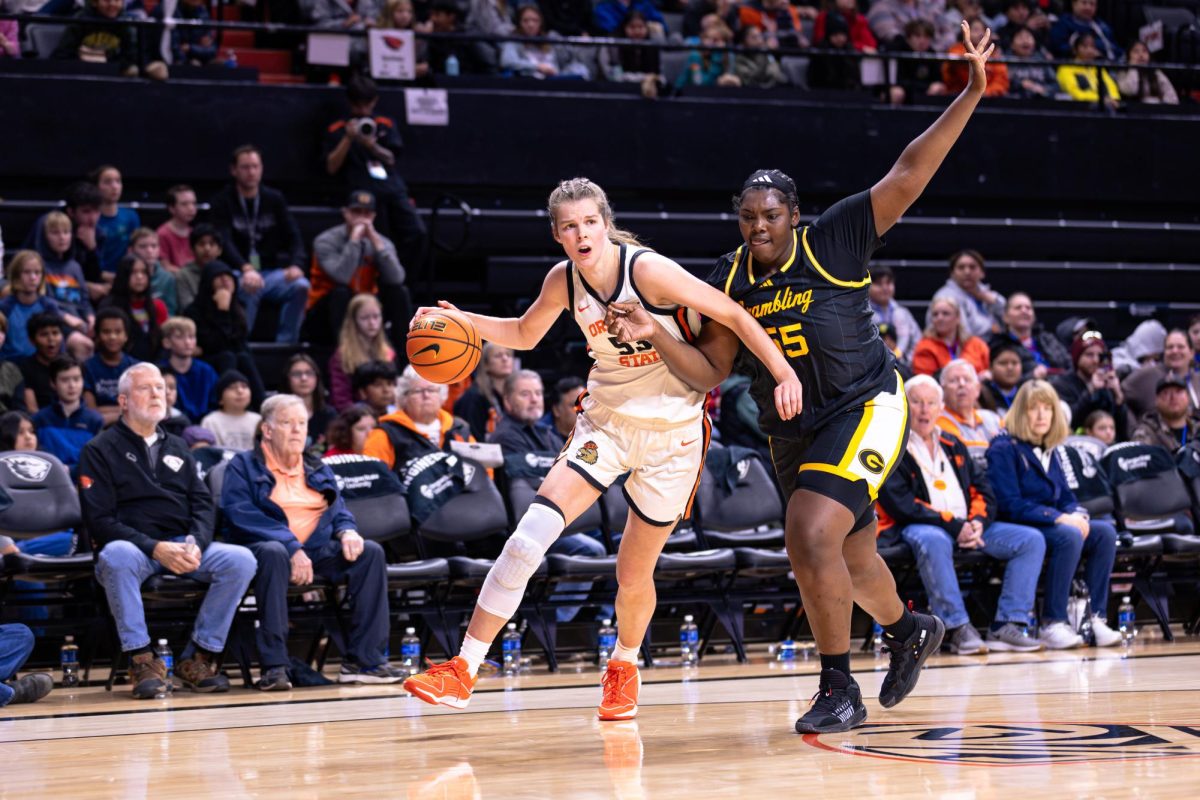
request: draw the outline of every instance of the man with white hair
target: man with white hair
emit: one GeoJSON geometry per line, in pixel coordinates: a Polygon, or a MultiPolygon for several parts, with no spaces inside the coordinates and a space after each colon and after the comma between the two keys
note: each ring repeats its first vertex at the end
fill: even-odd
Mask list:
{"type": "Polygon", "coordinates": [[[255,587],[260,624],[256,635],[262,669],[260,690],[289,690],[287,637],[288,629],[287,599],[288,585],[307,586],[318,576],[337,584],[345,583],[352,602],[347,651],[338,679],[343,683],[396,683],[405,676],[387,663],[388,621],[386,557],[379,543],[364,540],[355,529],[355,520],[344,505],[333,471],[319,459],[305,453],[309,419],[304,401],[296,395],[280,394],[267,399],[262,406],[261,444],[253,450],[238,453],[227,466],[220,501],[229,538],[248,547],[259,564],[255,587]]]}
{"type": "Polygon", "coordinates": [[[954,359],[942,369],[940,377],[942,391],[944,396],[944,409],[937,421],[937,425],[960,440],[965,445],[980,471],[986,469],[986,450],[991,440],[1002,431],[1001,418],[994,412],[979,408],[981,385],[974,367],[964,359],[954,359]]]}
{"type": "Polygon", "coordinates": [[[1039,531],[1027,526],[996,520],[996,503],[984,469],[976,465],[963,442],[936,426],[943,403],[943,391],[930,376],[917,376],[906,382],[910,427],[906,453],[880,491],[881,529],[897,526],[900,538],[911,546],[934,613],[946,623],[946,642],[950,651],[962,655],[986,653],[990,650],[1030,652],[1042,649],[1042,644],[1027,635],[1024,628],[1035,601],[1037,584],[1045,552],[1045,540],[1039,531]],[[969,619],[954,570],[955,549],[978,550],[1007,563],[996,613],[985,642],[969,619]]]}
{"type": "Polygon", "coordinates": [[[167,413],[165,382],[158,366],[142,362],[127,369],[118,380],[118,403],[121,415],[117,422],[85,445],[78,465],[82,513],[97,551],[96,572],[113,614],[123,651],[129,654],[133,697],[146,700],[168,690],[167,667],[152,651],[139,588],[151,576],[168,572],[211,584],[197,615],[195,627],[174,671],[186,686],[198,692],[228,691],[230,681],[217,669],[232,619],[255,572],[255,559],[246,548],[213,541],[215,515],[213,501],[184,440],[164,432],[160,426],[167,413]]]}

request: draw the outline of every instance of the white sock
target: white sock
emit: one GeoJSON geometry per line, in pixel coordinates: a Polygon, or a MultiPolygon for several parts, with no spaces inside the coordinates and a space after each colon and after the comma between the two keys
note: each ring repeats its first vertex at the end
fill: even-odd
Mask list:
{"type": "Polygon", "coordinates": [[[630,648],[626,647],[618,640],[616,645],[610,656],[610,661],[619,661],[631,663],[637,666],[638,662],[639,647],[630,648]]]}
{"type": "Polygon", "coordinates": [[[475,677],[490,648],[491,643],[478,640],[467,634],[464,639],[459,655],[467,662],[470,676],[475,677]]]}

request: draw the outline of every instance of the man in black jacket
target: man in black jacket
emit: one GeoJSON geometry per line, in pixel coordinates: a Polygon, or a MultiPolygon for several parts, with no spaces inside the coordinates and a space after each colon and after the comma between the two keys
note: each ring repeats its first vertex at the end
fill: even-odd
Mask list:
{"type": "Polygon", "coordinates": [[[230,681],[216,668],[234,615],[256,571],[255,558],[245,547],[212,542],[215,519],[214,504],[184,440],[167,434],[158,426],[167,413],[165,384],[158,366],[141,362],[125,371],[118,382],[119,421],[85,445],[78,465],[83,517],[97,549],[96,572],[112,609],[123,651],[130,654],[134,698],[149,699],[167,690],[167,667],[152,651],[139,588],[146,579],[168,571],[210,584],[190,639],[175,672],[188,687],[201,692],[228,691],[230,681]]]}
{"type": "Polygon", "coordinates": [[[1101,333],[1095,330],[1087,330],[1078,335],[1073,342],[1070,349],[1074,370],[1054,376],[1050,381],[1062,401],[1071,408],[1071,426],[1080,426],[1093,411],[1102,410],[1114,418],[1117,441],[1127,441],[1132,426],[1122,387],[1113,368],[1112,360],[1101,333]]]}
{"type": "Polygon", "coordinates": [[[1008,298],[1005,308],[1004,321],[1005,329],[990,338],[990,344],[995,345],[998,340],[1010,340],[1018,346],[1022,362],[1023,374],[1041,379],[1049,375],[1070,371],[1073,366],[1069,352],[1054,334],[1044,329],[1037,321],[1031,296],[1023,292],[1016,292],[1008,298]]]}
{"type": "Polygon", "coordinates": [[[221,190],[210,202],[213,223],[222,234],[224,260],[240,267],[242,274],[239,295],[245,308],[248,328],[252,332],[260,301],[282,306],[275,342],[294,343],[299,341],[310,285],[301,266],[306,258],[300,231],[282,193],[262,185],[263,164],[260,151],[254,145],[244,145],[234,150],[229,168],[235,182],[221,190]]]}

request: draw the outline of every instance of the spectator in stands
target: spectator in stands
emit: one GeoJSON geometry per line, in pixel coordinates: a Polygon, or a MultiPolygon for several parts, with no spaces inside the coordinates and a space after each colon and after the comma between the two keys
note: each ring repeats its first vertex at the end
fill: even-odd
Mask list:
{"type": "MultiPolygon", "coordinates": [[[[953,45],[961,40],[961,22],[965,21],[972,25],[976,20],[987,22],[983,18],[983,11],[979,0],[947,0],[943,9],[939,12],[934,21],[936,30],[934,44],[935,49],[941,52],[948,52],[953,45]]],[[[978,37],[972,31],[972,41],[978,41],[978,37]]]]}
{"type": "Polygon", "coordinates": [[[257,413],[249,410],[252,398],[249,380],[245,375],[235,370],[230,370],[221,374],[214,391],[218,409],[204,416],[199,425],[213,432],[218,446],[240,451],[250,450],[254,447],[256,432],[262,417],[257,413]]]}
{"type": "Polygon", "coordinates": [[[726,25],[718,19],[712,18],[710,23],[702,30],[700,42],[701,48],[689,51],[684,67],[676,81],[676,88],[682,88],[686,86],[738,86],[740,82],[733,70],[733,59],[731,54],[721,49],[708,48],[724,48],[732,45],[732,33],[726,25]]]}
{"type": "MultiPolygon", "coordinates": [[[[985,273],[985,260],[977,250],[965,249],[955,253],[949,260],[950,272],[948,280],[934,295],[934,301],[946,297],[955,300],[969,335],[983,337],[1001,329],[1006,304],[1003,296],[984,283],[985,273]]],[[[931,323],[932,303],[926,321],[927,326],[931,323]]]]}
{"type": "Polygon", "coordinates": [[[1008,64],[1009,80],[1009,96],[1016,98],[1055,98],[1060,92],[1054,67],[1050,65],[1047,56],[1038,45],[1033,32],[1026,28],[1020,28],[1013,35],[1011,42],[1005,51],[1018,59],[1042,62],[1037,64],[1008,64]]]}
{"type": "MultiPolygon", "coordinates": [[[[377,226],[396,245],[401,263],[417,269],[422,267],[426,256],[427,232],[409,195],[407,185],[396,168],[403,143],[394,120],[376,113],[379,97],[377,85],[366,76],[355,76],[347,83],[346,94],[349,105],[349,117],[331,124],[324,141],[325,167],[330,175],[340,175],[347,189],[371,193],[375,201],[373,211],[378,215],[377,226]],[[370,120],[373,131],[363,128],[363,119],[370,120]]],[[[395,276],[384,273],[387,283],[394,283],[395,276]]]]}
{"type": "Polygon", "coordinates": [[[220,374],[230,370],[238,370],[248,378],[254,406],[257,407],[265,396],[265,387],[256,363],[247,344],[249,329],[239,295],[236,278],[232,270],[224,262],[216,261],[205,267],[198,293],[195,300],[185,313],[195,323],[200,355],[220,374]]]}
{"type": "MultiPolygon", "coordinates": [[[[195,66],[204,66],[212,62],[218,51],[216,32],[213,28],[200,25],[171,26],[170,44],[173,63],[180,64],[185,63],[195,66]]],[[[196,23],[200,23],[211,20],[207,0],[178,0],[178,4],[174,7],[171,18],[196,23]]],[[[153,10],[152,17],[159,20],[164,20],[165,4],[160,4],[153,10]]]]}
{"type": "MultiPolygon", "coordinates": [[[[468,42],[448,38],[428,40],[428,54],[430,68],[435,74],[447,74],[446,62],[452,54],[459,65],[459,71],[463,74],[491,74],[495,69],[495,62],[488,50],[488,46],[481,42],[468,42]]],[[[455,0],[434,0],[430,8],[429,20],[432,25],[431,33],[464,33],[461,23],[462,12],[455,0]]]]}
{"type": "Polygon", "coordinates": [[[1082,427],[1084,434],[1098,440],[1105,446],[1110,446],[1116,442],[1116,426],[1112,415],[1105,411],[1098,410],[1090,413],[1084,421],[1082,427]]]}
{"type": "Polygon", "coordinates": [[[869,289],[869,304],[872,312],[873,320],[876,325],[886,324],[891,325],[896,334],[896,345],[902,353],[904,362],[911,361],[916,344],[923,334],[920,327],[909,310],[895,300],[895,282],[894,273],[890,266],[877,264],[870,268],[871,282],[869,289]]]}
{"type": "Polygon", "coordinates": [[[17,20],[2,20],[0,24],[0,58],[21,58],[19,27],[17,20]]]}
{"type": "Polygon", "coordinates": [[[130,335],[131,323],[129,317],[121,309],[110,307],[99,310],[96,316],[96,353],[83,364],[85,404],[101,413],[105,427],[115,422],[120,414],[118,399],[118,382],[121,374],[138,362],[125,351],[130,335]]]}
{"type": "Polygon", "coordinates": [[[317,458],[306,454],[308,415],[303,399],[282,393],[264,401],[261,446],[236,455],[226,469],[220,502],[229,539],[250,549],[258,564],[255,588],[260,625],[255,631],[262,672],[259,688],[265,691],[291,689],[288,677],[288,585],[307,586],[319,577],[345,587],[354,599],[345,631],[347,647],[338,678],[339,683],[395,684],[406,675],[387,664],[389,624],[386,557],[379,543],[364,541],[342,499],[334,472],[317,458]]]}
{"type": "MultiPolygon", "coordinates": [[[[197,204],[195,191],[189,185],[179,184],[168,189],[166,195],[166,206],[171,217],[156,230],[160,249],[161,262],[169,270],[178,277],[178,273],[195,258],[190,242],[193,223],[197,214],[197,204]]],[[[185,309],[186,305],[179,297],[179,307],[185,309]]]]}
{"type": "Polygon", "coordinates": [[[333,408],[327,404],[323,383],[317,362],[307,353],[299,353],[292,355],[285,366],[283,384],[281,388],[283,393],[295,395],[303,401],[308,414],[309,450],[319,455],[324,451],[328,428],[337,415],[333,408]]]}
{"type": "Polygon", "coordinates": [[[495,431],[487,436],[487,441],[500,445],[505,455],[531,452],[547,453],[555,455],[562,449],[565,439],[556,429],[543,423],[544,405],[544,390],[540,375],[530,370],[515,370],[505,379],[503,394],[503,413],[497,423],[495,431]]]}
{"type": "Polygon", "coordinates": [[[871,4],[867,16],[869,25],[877,40],[881,42],[890,42],[904,34],[905,26],[911,21],[920,19],[934,25],[939,12],[946,5],[940,0],[875,0],[871,4]]]}
{"type": "Polygon", "coordinates": [[[117,167],[105,164],[90,172],[89,178],[98,188],[101,200],[100,213],[96,227],[99,264],[103,280],[111,284],[119,263],[127,253],[133,232],[141,226],[140,217],[135,209],[119,206],[123,188],[122,174],[117,167]]]}
{"type": "Polygon", "coordinates": [[[1006,52],[1011,52],[1014,40],[1022,30],[1027,30],[1033,39],[1032,49],[1040,52],[1046,47],[1051,19],[1031,0],[1005,0],[1003,7],[1005,23],[994,27],[994,33],[1001,48],[1006,52]]]}
{"type": "MultiPolygon", "coordinates": [[[[1099,52],[1097,48],[1095,36],[1089,32],[1072,34],[1070,59],[1084,64],[1068,64],[1057,67],[1057,77],[1060,88],[1073,100],[1097,104],[1102,103],[1108,110],[1114,110],[1119,106],[1120,94],[1117,85],[1106,68],[1087,65],[1097,60],[1099,52]]],[[[1094,0],[1080,0],[1084,2],[1094,2],[1094,0]]]]}
{"type": "MultiPolygon", "coordinates": [[[[948,92],[941,78],[941,63],[931,59],[907,59],[896,62],[896,84],[889,88],[889,100],[894,105],[900,105],[923,96],[942,96],[948,92]]],[[[927,19],[917,18],[904,23],[903,36],[898,36],[887,44],[888,51],[920,54],[933,54],[933,38],[935,30],[933,23],[927,19]]]]}
{"type": "Polygon", "coordinates": [[[177,291],[180,307],[186,310],[196,299],[204,269],[208,265],[219,261],[222,254],[221,237],[215,227],[207,224],[202,224],[195,226],[189,237],[189,243],[194,255],[194,259],[186,263],[177,275],[177,291]]]}
{"type": "Polygon", "coordinates": [[[1143,415],[1130,436],[1133,441],[1163,447],[1173,454],[1193,442],[1200,440],[1200,414],[1189,408],[1189,385],[1185,378],[1170,372],[1159,380],[1156,387],[1156,401],[1154,409],[1143,415]]]}
{"type": "MultiPolygon", "coordinates": [[[[967,62],[961,58],[966,52],[965,43],[956,41],[946,51],[948,56],[961,59],[942,63],[942,79],[949,95],[956,95],[966,87],[969,80],[969,68],[967,62]]],[[[1007,68],[997,53],[997,58],[989,59],[985,66],[987,85],[984,91],[984,97],[997,97],[1007,95],[1009,87],[1009,80],[1007,68]]],[[[978,17],[970,21],[970,35],[973,42],[980,42],[987,29],[984,19],[978,17]]]]}
{"type": "MultiPolygon", "coordinates": [[[[1137,325],[1133,332],[1119,345],[1112,350],[1112,361],[1119,377],[1123,379],[1141,367],[1157,365],[1160,361],[1165,347],[1167,330],[1162,323],[1154,319],[1148,319],[1137,325]]],[[[1088,325],[1077,328],[1070,341],[1076,336],[1087,330],[1094,330],[1096,326],[1094,321],[1088,320],[1088,325]]],[[[1061,339],[1063,335],[1063,322],[1056,331],[1061,339]]]]}
{"type": "Polygon", "coordinates": [[[215,518],[213,501],[183,440],[163,433],[158,426],[167,413],[162,375],[154,364],[137,364],[121,376],[119,391],[122,419],[84,446],[79,468],[83,517],[97,551],[96,575],[105,592],[116,623],[122,650],[131,656],[130,680],[135,698],[148,699],[167,689],[167,667],[153,652],[144,617],[140,587],[147,578],[167,571],[211,584],[203,599],[190,640],[175,667],[175,675],[196,692],[228,691],[229,682],[217,669],[231,621],[257,568],[252,554],[238,546],[213,541],[215,518]]]}
{"type": "Polygon", "coordinates": [[[203,418],[212,407],[213,395],[220,374],[209,364],[194,358],[197,342],[197,325],[193,320],[185,317],[171,317],[162,325],[162,341],[168,357],[159,365],[162,370],[175,376],[178,398],[172,405],[179,408],[193,420],[203,418]]]}
{"type": "Polygon", "coordinates": [[[231,263],[242,271],[240,293],[246,313],[248,331],[252,331],[261,302],[280,306],[280,317],[275,342],[293,344],[298,342],[309,288],[309,283],[300,265],[306,262],[303,242],[299,229],[282,193],[262,184],[263,166],[261,153],[254,145],[243,145],[233,151],[229,167],[234,180],[210,200],[211,217],[215,226],[222,235],[222,249],[231,263]]]}
{"type": "Polygon", "coordinates": [[[197,450],[196,437],[195,431],[203,431],[206,437],[204,441],[209,446],[216,446],[215,436],[209,431],[194,425],[190,417],[178,408],[178,383],[176,375],[167,371],[163,375],[168,413],[160,425],[166,432],[184,438],[190,449],[197,450]],[[193,434],[188,434],[189,429],[193,434]]]}
{"type": "MultiPolygon", "coordinates": [[[[500,55],[500,66],[502,71],[519,76],[537,78],[578,78],[586,80],[591,77],[586,65],[578,61],[570,47],[547,44],[516,42],[510,41],[502,43],[500,55]]],[[[519,8],[517,18],[518,22],[517,35],[544,38],[556,38],[557,34],[544,28],[542,13],[537,5],[524,5],[519,8]]]]}
{"type": "Polygon", "coordinates": [[[94,325],[94,314],[88,293],[87,283],[80,264],[72,256],[72,231],[70,218],[62,212],[53,211],[44,216],[44,237],[45,249],[42,254],[45,276],[44,291],[58,303],[60,313],[68,327],[67,350],[78,359],[85,360],[93,353],[93,343],[89,335],[94,325]]]}
{"type": "Polygon", "coordinates": [[[808,83],[811,88],[852,91],[861,88],[861,61],[845,54],[855,51],[849,39],[849,28],[843,16],[835,14],[826,20],[825,39],[817,45],[819,50],[811,55],[807,76],[808,83]]]}
{"type": "Polygon", "coordinates": [[[989,353],[986,343],[978,336],[969,333],[962,319],[958,302],[953,297],[945,296],[935,298],[930,305],[930,323],[914,350],[912,362],[913,373],[935,375],[952,360],[963,359],[970,363],[978,374],[985,376],[989,366],[989,353]]]}
{"type": "Polygon", "coordinates": [[[740,20],[740,10],[737,0],[692,0],[680,4],[685,7],[680,32],[684,39],[696,38],[700,35],[704,18],[712,14],[720,18],[731,30],[740,35],[743,29],[740,20]]]}
{"type": "Polygon", "coordinates": [[[762,30],[756,26],[745,26],[737,32],[736,43],[745,50],[736,54],[734,65],[734,71],[743,86],[766,89],[770,89],[789,82],[778,60],[766,47],[766,40],[762,30]]]}
{"type": "Polygon", "coordinates": [[[142,227],[137,229],[131,234],[129,253],[138,257],[147,265],[151,274],[151,292],[154,297],[162,301],[167,310],[168,316],[176,316],[181,310],[178,301],[177,282],[174,274],[163,266],[160,260],[160,247],[157,234],[150,228],[142,227]]]}
{"type": "MultiPolygon", "coordinates": [[[[20,368],[12,361],[5,358],[0,358],[0,412],[5,412],[24,407],[24,380],[20,368]]],[[[0,350],[7,337],[8,321],[4,313],[0,311],[0,350]]]]}
{"type": "Polygon", "coordinates": [[[1193,370],[1194,354],[1187,332],[1176,328],[1167,333],[1162,350],[1162,363],[1143,366],[1135,370],[1120,383],[1131,413],[1138,418],[1155,408],[1159,382],[1168,375],[1180,378],[1184,381],[1190,405],[1193,410],[1200,409],[1200,374],[1193,370]]]}
{"type": "Polygon", "coordinates": [[[546,28],[563,36],[577,37],[590,35],[594,31],[592,19],[593,15],[593,3],[589,0],[538,0],[538,6],[542,13],[546,28]]]}
{"type": "Polygon", "coordinates": [[[38,441],[35,427],[31,416],[23,410],[13,410],[0,415],[0,452],[7,452],[16,450],[29,451],[34,451],[38,449],[38,441]]]}
{"type": "Polygon", "coordinates": [[[44,282],[44,265],[41,257],[33,250],[21,250],[14,254],[7,265],[6,274],[9,294],[0,300],[0,310],[8,320],[8,334],[0,351],[0,358],[14,360],[32,355],[36,347],[28,333],[28,322],[34,317],[42,313],[59,314],[59,306],[54,299],[45,295],[44,282]]]}
{"type": "Polygon", "coordinates": [[[1064,649],[1081,646],[1084,640],[1068,625],[1067,601],[1074,576],[1082,556],[1087,559],[1085,575],[1094,614],[1092,624],[1098,646],[1112,646],[1122,639],[1106,622],[1108,593],[1116,547],[1116,531],[1110,523],[1096,519],[1090,520],[1067,484],[1057,447],[1067,438],[1069,427],[1053,387],[1045,381],[1032,380],[1020,389],[1006,419],[1007,430],[993,441],[987,452],[988,478],[997,500],[999,519],[1038,528],[1046,539],[1048,558],[1045,581],[1045,597],[1039,638],[1048,649],[1064,649]]]}
{"type": "Polygon", "coordinates": [[[409,365],[400,376],[397,391],[400,409],[379,419],[379,426],[368,434],[363,450],[363,454],[383,461],[403,478],[408,464],[414,459],[439,451],[450,452],[450,441],[475,442],[465,421],[443,410],[440,406],[447,391],[445,386],[429,382],[420,377],[409,365]]]}
{"type": "Polygon", "coordinates": [[[1070,408],[1069,424],[1079,424],[1094,411],[1102,410],[1112,415],[1116,423],[1117,439],[1123,441],[1128,438],[1129,420],[1123,391],[1114,371],[1102,335],[1097,331],[1086,331],[1076,339],[1071,348],[1072,359],[1075,365],[1075,371],[1054,376],[1051,381],[1058,395],[1070,408]]]}
{"type": "Polygon", "coordinates": [[[325,456],[344,455],[362,455],[369,435],[377,426],[377,419],[365,407],[353,406],[338,414],[328,427],[327,434],[329,449],[325,452],[325,456]]]}
{"type": "Polygon", "coordinates": [[[377,294],[393,330],[405,331],[412,315],[409,295],[405,286],[406,272],[399,259],[394,244],[375,229],[376,199],[368,190],[353,190],[341,212],[344,223],[320,233],[314,243],[314,254],[307,314],[309,340],[334,342],[342,328],[350,301],[355,294],[377,294]]]}
{"type": "Polygon", "coordinates": [[[165,304],[159,299],[152,296],[149,266],[137,256],[129,255],[122,259],[118,266],[110,293],[101,301],[99,308],[113,307],[123,310],[132,321],[132,337],[127,351],[140,361],[151,361],[156,359],[159,351],[159,329],[168,316],[165,304]]]}
{"type": "Polygon", "coordinates": [[[395,412],[398,406],[397,397],[397,371],[393,361],[367,361],[355,369],[351,381],[355,397],[359,404],[370,411],[377,419],[395,412]]]}
{"type": "Polygon", "coordinates": [[[773,49],[779,47],[806,47],[810,44],[802,29],[802,18],[813,19],[819,14],[816,9],[809,5],[793,5],[787,0],[750,0],[739,7],[739,18],[741,26],[756,26],[763,29],[769,46],[773,49]]]}
{"type": "Polygon", "coordinates": [[[1040,532],[1027,526],[997,520],[995,499],[986,477],[986,464],[979,465],[959,439],[938,429],[942,390],[932,378],[921,375],[905,383],[910,412],[910,437],[897,469],[883,486],[878,500],[888,522],[899,528],[899,537],[911,547],[934,613],[946,623],[946,642],[951,652],[963,655],[1001,651],[1035,652],[1043,646],[1024,632],[1035,603],[1038,579],[1045,553],[1045,541],[1040,532]],[[985,642],[970,622],[955,573],[954,554],[958,550],[978,550],[1007,563],[996,613],[985,642]]]}
{"type": "Polygon", "coordinates": [[[62,354],[62,319],[56,313],[44,312],[36,315],[27,322],[26,328],[29,338],[35,345],[34,353],[18,362],[25,385],[25,407],[31,414],[53,402],[54,395],[49,368],[51,363],[62,354]]]}
{"type": "Polygon", "coordinates": [[[99,413],[85,406],[82,401],[83,377],[79,362],[69,356],[59,356],[51,362],[48,369],[54,400],[39,410],[33,419],[42,449],[51,454],[69,468],[73,468],[78,463],[83,446],[102,430],[104,421],[99,413]]]}
{"type": "MultiPolygon", "coordinates": [[[[490,36],[514,36],[515,30],[513,8],[506,0],[467,0],[466,32],[490,36]]],[[[480,49],[481,55],[486,53],[492,67],[488,72],[495,72],[495,66],[498,62],[497,46],[485,42],[480,49]]]]}
{"type": "Polygon", "coordinates": [[[648,0],[600,0],[594,7],[593,25],[601,33],[611,35],[621,28],[628,14],[633,10],[641,14],[649,30],[651,38],[664,38],[668,32],[665,19],[653,3],[648,0]]]}
{"type": "Polygon", "coordinates": [[[993,344],[1001,339],[1008,339],[1018,345],[1024,373],[1037,378],[1070,370],[1072,365],[1069,351],[1056,336],[1042,327],[1038,322],[1031,297],[1025,292],[1016,292],[1010,296],[1005,306],[1002,329],[990,337],[993,344]]]}
{"type": "MultiPolygon", "coordinates": [[[[430,22],[417,22],[413,0],[388,0],[382,5],[376,27],[397,30],[411,30],[422,33],[428,33],[431,29],[430,22]]],[[[429,72],[428,53],[428,42],[424,39],[415,39],[415,71],[418,78],[427,76],[429,72]]]]}
{"type": "Polygon", "coordinates": [[[1079,34],[1086,34],[1093,37],[1096,54],[1093,58],[1114,62],[1120,61],[1124,55],[1124,51],[1117,43],[1112,28],[1104,21],[1096,18],[1097,0],[1070,0],[1071,12],[1067,14],[1060,14],[1050,30],[1050,49],[1055,55],[1065,58],[1078,57],[1073,37],[1079,34]]]}
{"type": "MultiPolygon", "coordinates": [[[[70,257],[80,264],[88,284],[89,296],[94,303],[108,291],[108,285],[102,281],[97,245],[97,223],[99,219],[101,199],[98,188],[92,182],[82,181],[72,184],[66,191],[63,210],[70,219],[74,228],[70,257]]],[[[45,260],[50,254],[44,235],[46,219],[52,211],[36,220],[24,243],[24,248],[36,251],[45,260]]]]}
{"type": "Polygon", "coordinates": [[[1200,370],[1200,314],[1194,314],[1189,318],[1187,330],[1190,345],[1194,354],[1192,370],[1200,370]]]}
{"type": "Polygon", "coordinates": [[[15,674],[25,663],[33,652],[36,640],[34,634],[26,625],[19,623],[0,624],[0,707],[15,704],[31,703],[41,699],[53,690],[53,678],[47,673],[31,673],[19,678],[15,674]]]}
{"type": "Polygon", "coordinates": [[[947,364],[941,372],[940,383],[943,393],[944,410],[938,420],[938,425],[961,441],[979,465],[984,467],[985,453],[990,443],[1001,431],[1003,426],[1000,418],[996,413],[979,407],[981,385],[973,365],[961,358],[947,364]]]}
{"type": "Polygon", "coordinates": [[[583,380],[575,376],[570,376],[559,379],[554,387],[553,401],[543,422],[552,426],[563,440],[570,436],[574,429],[578,413],[576,408],[576,404],[585,388],[585,384],[583,380]]]}
{"type": "Polygon", "coordinates": [[[337,348],[330,358],[328,365],[332,403],[338,411],[344,410],[356,401],[355,394],[350,378],[360,366],[370,361],[394,361],[396,354],[383,327],[382,308],[378,298],[369,294],[360,294],[351,299],[342,322],[337,348]]]}
{"type": "MultiPolygon", "coordinates": [[[[601,71],[607,81],[637,83],[641,85],[643,97],[651,98],[657,97],[661,87],[661,54],[658,48],[646,46],[616,46],[601,49],[598,57],[601,71]]],[[[631,9],[623,19],[617,32],[618,37],[637,42],[646,42],[654,40],[645,15],[637,9],[631,9]]]]}
{"type": "Polygon", "coordinates": [[[1011,405],[1016,393],[1024,381],[1033,377],[1025,373],[1022,358],[1023,347],[1012,340],[1005,337],[996,339],[989,348],[991,377],[983,381],[981,403],[984,407],[1003,415],[1011,405]]]}
{"type": "MultiPolygon", "coordinates": [[[[125,77],[137,77],[140,59],[137,33],[132,26],[114,26],[108,23],[113,20],[132,18],[125,11],[124,0],[87,0],[84,8],[75,15],[76,23],[67,27],[53,54],[54,58],[68,60],[75,59],[91,63],[116,63],[125,77]]],[[[156,80],[165,80],[168,76],[168,69],[165,63],[157,59],[145,64],[144,76],[156,80]]]]}
{"type": "Polygon", "coordinates": [[[454,415],[463,419],[470,425],[471,433],[477,440],[483,440],[495,429],[499,411],[502,406],[501,386],[516,366],[514,352],[510,349],[486,341],[483,346],[480,364],[474,373],[472,386],[454,403],[454,415]]]}
{"type": "Polygon", "coordinates": [[[877,51],[877,41],[871,31],[866,17],[859,12],[856,0],[834,0],[831,9],[826,3],[826,8],[818,13],[814,23],[813,36],[813,44],[820,47],[827,37],[826,23],[831,14],[841,14],[849,31],[849,40],[855,51],[865,53],[873,53],[877,51]]]}

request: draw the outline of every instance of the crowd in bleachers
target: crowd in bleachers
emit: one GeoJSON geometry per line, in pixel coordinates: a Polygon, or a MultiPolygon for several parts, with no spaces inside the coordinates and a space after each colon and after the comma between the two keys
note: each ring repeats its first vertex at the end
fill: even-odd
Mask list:
{"type": "MultiPolygon", "coordinates": [[[[988,64],[987,96],[1082,101],[1110,109],[1127,102],[1177,104],[1181,93],[1165,72],[1148,68],[1163,43],[1140,41],[1138,28],[1127,21],[1119,33],[1097,14],[1097,0],[687,0],[422,0],[305,0],[276,20],[332,31],[360,31],[375,27],[421,33],[416,52],[416,76],[458,74],[638,83],[648,97],[693,86],[773,88],[791,83],[802,88],[864,92],[894,104],[912,103],[922,96],[955,95],[966,85],[967,73],[959,31],[959,20],[968,20],[975,41],[990,27],[1000,48],[988,64]],[[601,37],[678,46],[675,50],[621,45],[597,47],[554,41],[563,37],[601,37]],[[425,34],[468,33],[481,39],[424,38],[425,34]],[[889,55],[927,54],[930,59],[885,58],[889,55]]],[[[103,25],[104,19],[205,21],[210,13],[205,0],[5,0],[5,11],[75,15],[51,54],[52,58],[117,63],[125,74],[165,79],[171,64],[236,64],[236,56],[218,59],[218,32],[202,26],[165,28],[103,25]]],[[[22,42],[16,21],[0,27],[0,57],[20,57],[22,42]]],[[[360,36],[351,39],[350,65],[357,69],[367,64],[366,40],[360,36]]],[[[282,12],[278,4],[261,4],[256,13],[282,12]]],[[[310,74],[325,77],[332,73],[318,70],[310,74]]]]}

